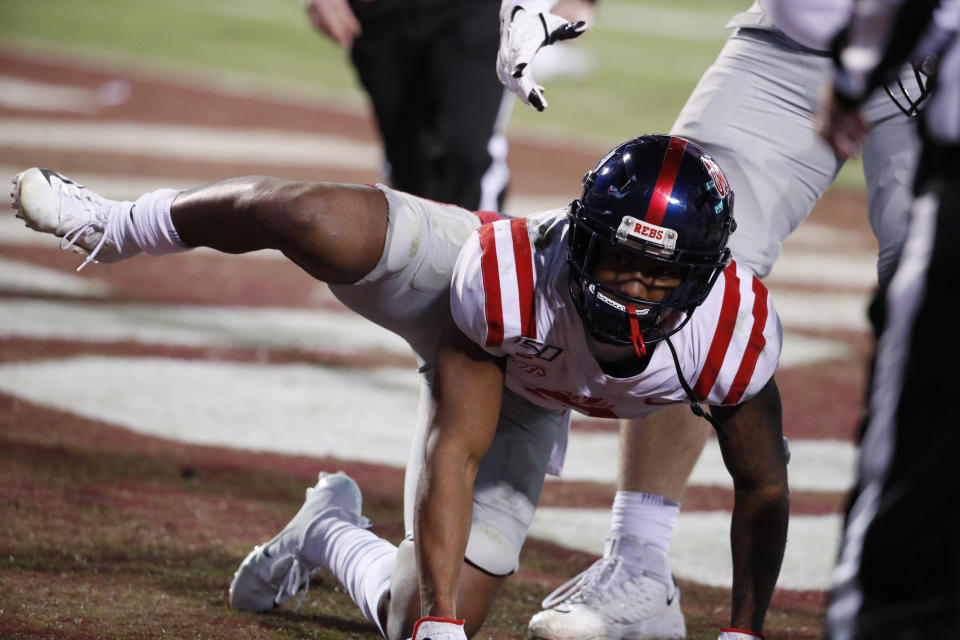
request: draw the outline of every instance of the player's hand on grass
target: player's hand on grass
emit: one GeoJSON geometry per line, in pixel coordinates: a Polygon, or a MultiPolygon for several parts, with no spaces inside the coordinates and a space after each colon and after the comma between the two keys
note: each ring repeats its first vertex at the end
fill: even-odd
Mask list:
{"type": "Polygon", "coordinates": [[[569,21],[565,18],[549,12],[552,2],[541,0],[530,2],[519,2],[515,0],[505,0],[501,6],[500,29],[500,44],[497,61],[497,73],[502,84],[527,104],[542,112],[548,105],[543,93],[545,88],[537,84],[531,73],[530,65],[540,49],[559,41],[577,37],[587,29],[586,20],[569,21]]]}
{"type": "Polygon", "coordinates": [[[303,0],[303,5],[313,26],[339,44],[346,47],[351,46],[354,40],[361,32],[361,25],[346,0],[303,0]]]}
{"type": "Polygon", "coordinates": [[[464,620],[453,620],[442,618],[426,617],[418,620],[414,627],[412,640],[467,640],[464,629],[464,620]]]}
{"type": "Polygon", "coordinates": [[[764,636],[747,630],[728,628],[722,628],[717,640],[764,640],[764,636]]]}

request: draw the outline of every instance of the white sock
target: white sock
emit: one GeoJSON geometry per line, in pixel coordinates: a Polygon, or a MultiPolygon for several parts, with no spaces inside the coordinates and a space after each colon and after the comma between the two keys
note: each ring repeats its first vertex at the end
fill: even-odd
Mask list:
{"type": "Polygon", "coordinates": [[[669,553],[671,540],[676,518],[679,512],[680,504],[657,494],[625,491],[617,491],[613,505],[610,535],[630,535],[655,546],[669,553]]]}
{"type": "Polygon", "coordinates": [[[181,240],[172,222],[171,215],[171,206],[179,191],[172,189],[160,189],[143,195],[137,200],[127,215],[112,217],[111,222],[112,230],[111,237],[115,238],[125,257],[129,257],[141,251],[157,256],[184,251],[190,249],[181,240]]]}
{"type": "Polygon", "coordinates": [[[385,629],[377,614],[379,602],[389,587],[391,575],[396,564],[397,547],[367,530],[344,520],[321,520],[315,526],[324,526],[324,532],[308,530],[302,553],[308,562],[322,566],[332,573],[341,583],[367,619],[377,625],[382,635],[386,636],[385,629]]]}

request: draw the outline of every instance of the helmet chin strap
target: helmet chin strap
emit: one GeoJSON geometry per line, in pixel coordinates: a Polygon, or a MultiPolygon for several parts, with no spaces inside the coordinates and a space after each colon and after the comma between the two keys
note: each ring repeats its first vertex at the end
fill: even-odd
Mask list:
{"type": "Polygon", "coordinates": [[[626,309],[628,315],[630,330],[630,338],[638,357],[642,357],[646,355],[647,351],[642,335],[639,329],[639,324],[636,315],[636,307],[627,304],[626,309]]]}
{"type": "Polygon", "coordinates": [[[668,346],[672,356],[679,381],[689,401],[691,410],[695,415],[706,420],[712,425],[716,432],[719,439],[723,440],[728,437],[719,422],[708,412],[701,407],[697,398],[683,375],[675,348],[668,336],[665,340],[668,346]]]}

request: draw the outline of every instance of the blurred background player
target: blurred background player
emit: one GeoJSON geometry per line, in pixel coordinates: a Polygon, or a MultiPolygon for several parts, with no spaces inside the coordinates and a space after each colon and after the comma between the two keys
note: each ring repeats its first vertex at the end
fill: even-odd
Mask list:
{"type": "Polygon", "coordinates": [[[859,144],[865,129],[861,106],[896,69],[895,64],[908,56],[933,56],[939,69],[929,102],[920,119],[923,149],[917,171],[908,238],[894,277],[876,296],[875,330],[879,336],[861,448],[855,497],[849,507],[841,552],[833,578],[826,637],[830,640],[856,640],[960,637],[960,507],[960,479],[951,471],[960,442],[960,416],[955,403],[930,401],[950,397],[955,381],[940,368],[960,355],[951,295],[960,285],[960,260],[955,247],[960,228],[960,2],[894,1],[883,3],[857,1],[850,23],[837,45],[837,74],[824,101],[821,132],[840,153],[859,144]]]}
{"type": "Polygon", "coordinates": [[[501,211],[509,179],[507,163],[507,143],[504,132],[514,100],[498,82],[491,64],[498,49],[497,0],[306,0],[304,6],[313,25],[342,46],[348,47],[355,70],[371,102],[385,152],[387,181],[395,188],[441,202],[456,204],[471,210],[501,211]]]}
{"type": "MultiPolygon", "coordinates": [[[[712,66],[704,74],[674,123],[672,133],[696,141],[716,158],[736,195],[737,232],[729,243],[735,259],[763,278],[778,259],[784,239],[803,221],[831,183],[849,154],[836,154],[815,132],[817,101],[831,70],[830,43],[850,10],[850,0],[824,0],[810,4],[786,0],[762,0],[734,17],[727,26],[735,29],[712,66]]],[[[658,584],[643,572],[643,558],[629,552],[631,545],[610,543],[624,538],[653,544],[668,552],[683,490],[711,430],[684,407],[668,407],[642,422],[621,424],[622,463],[605,557],[543,601],[545,610],[531,620],[531,635],[548,640],[578,640],[590,637],[642,637],[647,627],[670,613],[661,594],[670,593],[670,584],[658,584]],[[590,623],[583,627],[573,621],[582,618],[590,623]]],[[[877,267],[879,282],[889,281],[905,238],[906,214],[911,198],[910,184],[919,148],[915,119],[918,103],[925,95],[926,75],[906,67],[891,97],[880,91],[864,104],[866,136],[863,145],[863,162],[868,194],[868,217],[879,244],[877,267]]],[[[550,15],[550,0],[504,0],[501,10],[501,44],[497,72],[503,83],[528,104],[542,110],[547,104],[529,66],[540,46],[579,35],[585,27],[550,15]]]]}

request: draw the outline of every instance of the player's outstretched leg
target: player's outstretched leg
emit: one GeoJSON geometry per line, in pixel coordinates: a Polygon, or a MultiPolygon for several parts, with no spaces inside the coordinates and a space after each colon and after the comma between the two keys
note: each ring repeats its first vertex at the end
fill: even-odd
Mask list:
{"type": "Polygon", "coordinates": [[[529,632],[532,640],[637,640],[685,637],[685,623],[680,608],[680,593],[670,573],[665,551],[631,536],[608,537],[604,556],[584,571],[551,593],[543,602],[544,609],[530,620],[529,632]]]}
{"type": "Polygon", "coordinates": [[[278,249],[313,276],[330,284],[353,283],[368,273],[380,259],[386,236],[388,213],[385,196],[375,188],[323,183],[301,183],[256,176],[232,179],[181,192],[166,188],[144,194],[134,202],[110,200],[54,171],[33,167],[13,177],[13,207],[30,228],[60,237],[63,249],[73,247],[89,254],[81,268],[92,261],[113,262],[145,252],[157,256],[203,246],[230,253],[241,253],[263,249],[278,249]]]}
{"type": "Polygon", "coordinates": [[[329,474],[321,472],[316,486],[306,489],[306,499],[302,507],[281,532],[264,544],[256,546],[241,563],[230,585],[230,604],[235,609],[249,611],[264,611],[283,604],[299,592],[308,588],[311,576],[319,570],[329,571],[340,581],[368,619],[383,630],[383,626],[377,615],[378,604],[389,587],[391,574],[396,563],[397,547],[366,530],[371,524],[361,513],[362,499],[360,490],[355,482],[343,472],[329,474]]]}

